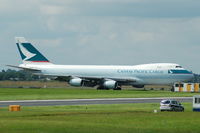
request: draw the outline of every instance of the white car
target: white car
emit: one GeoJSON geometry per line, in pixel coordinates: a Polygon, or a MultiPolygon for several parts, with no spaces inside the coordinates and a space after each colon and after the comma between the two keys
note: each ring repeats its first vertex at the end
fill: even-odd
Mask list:
{"type": "Polygon", "coordinates": [[[182,111],[183,113],[184,109],[183,105],[181,105],[181,103],[179,101],[167,99],[168,100],[162,100],[160,103],[160,111],[182,111]]]}

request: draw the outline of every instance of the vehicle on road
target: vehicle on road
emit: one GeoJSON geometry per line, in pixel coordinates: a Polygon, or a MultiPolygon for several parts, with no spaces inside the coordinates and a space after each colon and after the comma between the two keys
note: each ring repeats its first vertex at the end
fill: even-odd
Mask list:
{"type": "Polygon", "coordinates": [[[179,101],[167,99],[168,100],[162,100],[160,103],[160,111],[179,111],[183,112],[184,111],[184,107],[179,101]]]}

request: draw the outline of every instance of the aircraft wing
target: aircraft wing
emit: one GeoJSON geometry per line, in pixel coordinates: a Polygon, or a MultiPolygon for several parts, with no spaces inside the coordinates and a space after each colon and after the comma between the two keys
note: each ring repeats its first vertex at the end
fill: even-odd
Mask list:
{"type": "Polygon", "coordinates": [[[63,81],[67,81],[67,83],[70,79],[75,78],[80,78],[87,82],[96,82],[97,84],[103,82],[101,81],[109,80],[113,80],[118,82],[119,84],[121,83],[125,84],[124,83],[136,82],[140,79],[136,78],[127,77],[127,78],[122,77],[124,78],[118,77],[108,77],[92,76],[78,76],[76,75],[72,76],[68,75],[70,76],[54,76],[55,78],[55,80],[63,81]]]}

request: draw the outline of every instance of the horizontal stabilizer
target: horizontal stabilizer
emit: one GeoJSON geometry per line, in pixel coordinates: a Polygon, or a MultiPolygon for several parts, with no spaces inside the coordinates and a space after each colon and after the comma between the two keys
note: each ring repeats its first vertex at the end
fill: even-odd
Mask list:
{"type": "Polygon", "coordinates": [[[6,65],[6,66],[20,69],[31,71],[39,71],[37,72],[41,71],[41,70],[33,68],[29,68],[17,66],[11,65],[6,65]]]}

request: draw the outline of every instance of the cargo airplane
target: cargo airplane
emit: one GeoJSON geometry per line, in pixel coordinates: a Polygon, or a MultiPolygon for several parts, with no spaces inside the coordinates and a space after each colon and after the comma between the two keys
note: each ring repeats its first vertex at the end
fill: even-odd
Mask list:
{"type": "Polygon", "coordinates": [[[53,78],[57,80],[69,82],[68,83],[73,86],[82,86],[93,87],[97,86],[97,89],[106,89],[121,90],[121,85],[130,85],[134,87],[142,88],[146,85],[172,85],[176,82],[182,82],[191,80],[193,77],[193,73],[190,71],[185,69],[178,64],[168,63],[160,63],[146,64],[130,66],[125,66],[103,65],[57,65],[52,63],[42,54],[30,43],[26,41],[24,37],[16,37],[16,44],[22,59],[23,63],[18,66],[8,65],[8,66],[17,68],[32,72],[34,74],[48,76],[53,78]]]}

